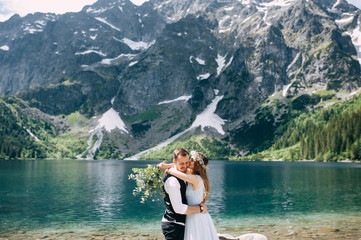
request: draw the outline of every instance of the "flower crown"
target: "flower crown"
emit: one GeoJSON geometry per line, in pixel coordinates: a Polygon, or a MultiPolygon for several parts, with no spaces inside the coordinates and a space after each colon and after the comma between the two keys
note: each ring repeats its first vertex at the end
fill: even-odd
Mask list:
{"type": "Polygon", "coordinates": [[[203,169],[208,170],[208,168],[205,164],[203,160],[196,151],[191,151],[191,153],[190,153],[192,158],[194,158],[198,163],[199,161],[199,163],[203,169]]]}

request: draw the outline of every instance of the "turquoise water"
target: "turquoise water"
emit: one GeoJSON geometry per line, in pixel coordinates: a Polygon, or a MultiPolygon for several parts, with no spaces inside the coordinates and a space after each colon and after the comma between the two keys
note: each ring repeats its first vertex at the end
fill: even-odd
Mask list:
{"type": "MultiPolygon", "coordinates": [[[[127,179],[132,167],[146,167],[147,164],[156,162],[136,161],[70,161],[46,160],[10,161],[0,160],[0,232],[13,232],[24,230],[74,228],[109,228],[131,230],[140,228],[144,231],[160,230],[160,221],[164,210],[163,201],[150,201],[142,205],[139,198],[132,195],[135,182],[127,179]]],[[[240,228],[256,224],[268,224],[277,222],[281,224],[304,223],[311,221],[334,221],[341,217],[360,217],[361,207],[361,164],[354,163],[274,162],[243,162],[211,161],[209,175],[211,186],[211,193],[207,204],[217,229],[232,226],[240,228]]]]}

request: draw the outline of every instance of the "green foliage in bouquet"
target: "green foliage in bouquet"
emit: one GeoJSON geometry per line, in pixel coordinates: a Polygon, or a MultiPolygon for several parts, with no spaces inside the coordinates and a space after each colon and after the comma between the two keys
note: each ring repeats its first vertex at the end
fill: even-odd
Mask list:
{"type": "Polygon", "coordinates": [[[162,187],[164,183],[163,180],[163,175],[162,171],[155,166],[149,164],[147,168],[132,168],[133,173],[129,175],[129,179],[132,179],[136,181],[137,188],[136,186],[134,190],[133,189],[133,194],[134,196],[141,195],[141,203],[143,203],[150,197],[155,194],[159,193],[163,194],[163,192],[162,187]]]}

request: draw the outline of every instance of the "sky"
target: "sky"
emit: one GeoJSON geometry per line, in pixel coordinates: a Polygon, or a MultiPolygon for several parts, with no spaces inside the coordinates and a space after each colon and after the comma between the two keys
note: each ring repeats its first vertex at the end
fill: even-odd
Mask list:
{"type": "MultiPolygon", "coordinates": [[[[24,16],[29,13],[39,12],[43,12],[45,13],[50,12],[60,14],[67,12],[77,12],[81,10],[85,5],[90,5],[96,2],[96,0],[0,0],[0,21],[5,21],[17,12],[20,16],[24,16]]],[[[348,2],[356,6],[361,9],[361,0],[348,0],[348,2]]],[[[144,2],[149,0],[131,0],[134,4],[140,5],[144,2]]]]}
{"type": "MultiPolygon", "coordinates": [[[[41,12],[46,13],[50,12],[53,13],[62,14],[68,12],[76,12],[80,11],[86,5],[90,5],[96,2],[98,0],[0,0],[0,21],[5,21],[13,15],[17,13],[21,16],[25,16],[27,14],[37,12],[41,12]]],[[[135,4],[139,5],[148,0],[131,0],[135,4]]]]}
{"type": "Polygon", "coordinates": [[[347,1],[360,9],[361,9],[361,1],[359,0],[347,0],[347,1]]]}

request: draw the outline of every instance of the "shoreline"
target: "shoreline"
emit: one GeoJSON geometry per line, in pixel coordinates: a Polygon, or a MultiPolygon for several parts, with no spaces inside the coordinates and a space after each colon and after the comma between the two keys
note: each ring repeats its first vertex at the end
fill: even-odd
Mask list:
{"type": "MultiPolygon", "coordinates": [[[[58,161],[127,161],[131,162],[144,161],[162,161],[161,159],[143,160],[120,159],[98,159],[94,160],[86,159],[79,159],[73,158],[75,159],[69,158],[60,159],[50,158],[40,158],[34,159],[30,158],[22,159],[23,158],[15,159],[10,159],[0,158],[0,160],[7,161],[35,161],[39,160],[58,161]]],[[[315,160],[300,159],[302,160],[300,160],[288,161],[280,159],[270,159],[264,160],[266,159],[256,160],[249,160],[229,159],[219,159],[217,160],[211,159],[211,161],[221,161],[242,162],[319,162],[315,160]]],[[[353,161],[348,159],[344,159],[344,160],[334,162],[332,161],[321,161],[318,163],[361,163],[361,160],[355,160],[353,161]]]]}
{"type": "MultiPolygon", "coordinates": [[[[343,227],[328,226],[316,226],[312,227],[308,226],[278,226],[275,224],[259,224],[253,227],[244,227],[240,228],[226,227],[217,228],[219,234],[236,237],[245,234],[254,233],[258,233],[266,236],[269,240],[273,240],[277,239],[281,240],[286,239],[310,239],[333,240],[354,239],[356,240],[361,238],[361,230],[359,226],[360,222],[355,222],[343,227]]],[[[68,230],[44,232],[42,231],[24,231],[20,230],[13,233],[0,233],[0,240],[27,240],[32,239],[41,240],[41,239],[54,240],[120,240],[118,239],[127,240],[135,239],[140,240],[159,240],[164,239],[159,225],[159,229],[156,231],[143,232],[118,230],[107,231],[101,230],[96,231],[68,230]]]]}
{"type": "Polygon", "coordinates": [[[261,160],[227,160],[225,161],[243,162],[310,162],[327,163],[361,163],[361,161],[352,161],[347,159],[339,161],[334,162],[332,161],[325,161],[307,160],[308,159],[299,160],[287,161],[280,159],[275,159],[267,160],[263,159],[261,160]]]}
{"type": "MultiPolygon", "coordinates": [[[[243,234],[256,233],[266,236],[269,240],[304,239],[336,240],[351,239],[357,240],[361,238],[361,214],[329,214],[318,215],[307,215],[295,217],[287,216],[280,218],[269,217],[265,216],[261,217],[252,217],[248,219],[226,218],[228,219],[212,219],[219,234],[231,236],[235,238],[243,234]]],[[[84,224],[51,226],[51,227],[35,229],[26,229],[22,227],[12,230],[6,229],[0,230],[0,240],[39,240],[43,239],[50,240],[129,240],[133,239],[142,240],[164,240],[160,224],[122,224],[118,225],[106,224],[92,226],[85,223],[84,224]]],[[[220,238],[221,240],[228,238],[220,238]]]]}

